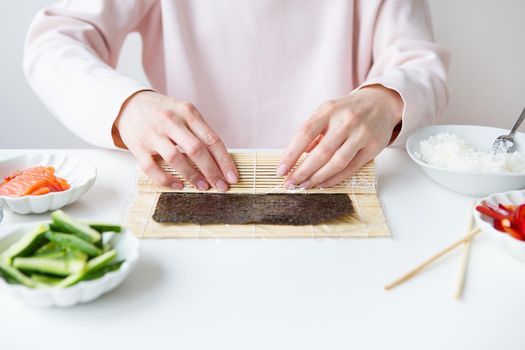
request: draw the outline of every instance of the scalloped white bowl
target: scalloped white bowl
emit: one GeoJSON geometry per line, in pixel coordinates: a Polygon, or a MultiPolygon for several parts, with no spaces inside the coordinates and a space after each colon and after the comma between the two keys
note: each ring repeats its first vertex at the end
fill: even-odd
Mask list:
{"type": "Polygon", "coordinates": [[[60,192],[54,192],[43,195],[18,197],[0,196],[0,199],[15,212],[21,214],[28,214],[33,213],[38,214],[59,209],[78,200],[92,187],[96,179],[97,173],[97,169],[92,163],[74,156],[59,155],[53,154],[49,155],[39,154],[27,154],[4,160],[0,162],[0,176],[2,177],[17,170],[20,170],[36,166],[53,166],[55,169],[55,174],[60,177],[65,178],[72,187],[68,190],[60,192]]]}
{"type": "MultiPolygon", "coordinates": [[[[474,209],[473,214],[478,227],[495,243],[513,256],[525,262],[525,242],[517,240],[506,233],[501,232],[495,229],[492,225],[492,219],[491,219],[474,209]]],[[[489,203],[497,206],[498,203],[507,204],[512,204],[516,205],[525,204],[525,191],[509,191],[511,192],[498,193],[491,195],[477,202],[478,205],[484,200],[489,203]]]]}
{"type": "MultiPolygon", "coordinates": [[[[32,305],[43,307],[69,307],[76,304],[89,302],[112,290],[122,283],[136,265],[139,255],[139,241],[129,230],[125,230],[121,233],[113,234],[108,240],[117,251],[117,257],[115,261],[122,260],[126,260],[117,271],[109,272],[99,279],[89,281],[81,282],[69,288],[39,288],[33,289],[17,284],[9,284],[0,276],[0,289],[10,292],[25,300],[32,305]]],[[[0,232],[0,253],[26,233],[35,227],[35,224],[27,224],[0,232]]]]}
{"type": "MultiPolygon", "coordinates": [[[[408,153],[412,160],[417,163],[426,174],[438,184],[454,192],[464,195],[475,197],[483,197],[493,193],[502,192],[521,189],[525,188],[525,173],[491,173],[456,170],[437,167],[425,163],[418,158],[416,154],[419,150],[420,145],[420,141],[441,132],[448,132],[459,135],[477,148],[482,149],[489,149],[497,136],[507,134],[509,130],[484,126],[464,125],[440,125],[421,128],[413,132],[407,140],[406,147],[408,153]]],[[[515,136],[517,151],[525,154],[525,134],[518,132],[515,136]]]]}

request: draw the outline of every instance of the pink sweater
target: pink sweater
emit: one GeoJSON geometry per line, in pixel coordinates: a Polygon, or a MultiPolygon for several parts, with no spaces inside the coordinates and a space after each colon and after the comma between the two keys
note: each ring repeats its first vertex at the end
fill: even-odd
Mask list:
{"type": "Polygon", "coordinates": [[[447,101],[446,78],[449,54],[433,41],[432,27],[427,3],[422,0],[226,0],[69,0],[43,9],[36,17],[29,30],[24,60],[24,68],[30,84],[54,115],[76,134],[91,143],[105,147],[114,147],[111,134],[112,125],[124,101],[136,91],[152,88],[161,93],[192,102],[228,147],[285,147],[295,132],[321,102],[342,96],[363,85],[379,83],[398,92],[404,99],[403,128],[395,144],[401,144],[411,130],[431,122],[442,113],[447,101]],[[129,32],[139,32],[143,41],[143,64],[151,86],[147,86],[115,70],[121,47],[126,36],[129,32]]]}

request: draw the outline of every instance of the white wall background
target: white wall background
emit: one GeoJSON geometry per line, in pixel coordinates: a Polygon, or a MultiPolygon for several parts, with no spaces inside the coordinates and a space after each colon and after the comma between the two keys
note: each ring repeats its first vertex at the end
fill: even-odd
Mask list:
{"type": "MultiPolygon", "coordinates": [[[[450,79],[451,99],[443,123],[462,123],[509,127],[525,105],[525,25],[522,18],[525,13],[525,0],[430,0],[437,41],[450,49],[452,56],[450,79]]],[[[75,136],[54,119],[32,92],[24,78],[21,67],[24,37],[34,14],[41,8],[53,2],[48,0],[11,1],[0,13],[0,43],[3,48],[0,52],[0,148],[83,148],[91,146],[75,136]]],[[[121,55],[120,70],[137,78],[144,79],[140,63],[140,42],[136,36],[130,36],[121,55]]]]}

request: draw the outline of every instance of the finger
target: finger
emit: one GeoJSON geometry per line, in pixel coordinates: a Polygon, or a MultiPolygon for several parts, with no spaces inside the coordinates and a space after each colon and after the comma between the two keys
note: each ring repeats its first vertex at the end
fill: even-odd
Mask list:
{"type": "Polygon", "coordinates": [[[327,108],[320,108],[307,122],[303,124],[299,131],[293,137],[281,160],[276,172],[277,176],[285,176],[292,168],[306,149],[318,136],[326,127],[328,122],[327,116],[332,112],[331,108],[325,107],[327,108]]]}
{"type": "Polygon", "coordinates": [[[186,125],[180,124],[179,125],[171,124],[167,127],[167,132],[169,136],[179,147],[183,149],[186,154],[196,165],[209,183],[218,190],[223,192],[228,190],[228,186],[221,172],[207,148],[191,131],[186,125]]]}
{"type": "Polygon", "coordinates": [[[168,139],[164,139],[158,138],[154,144],[155,149],[158,154],[174,169],[185,179],[194,186],[203,191],[207,190],[209,186],[203,175],[197,171],[194,167],[190,165],[183,153],[168,139]]]}
{"type": "Polygon", "coordinates": [[[345,169],[359,151],[361,148],[358,141],[353,137],[346,140],[341,147],[337,150],[329,161],[321,167],[304,182],[299,185],[300,187],[309,188],[314,187],[330,179],[345,169]]]}
{"type": "Polygon", "coordinates": [[[210,153],[219,167],[223,175],[227,180],[231,184],[237,183],[239,176],[238,171],[232,159],[220,137],[210,128],[198,110],[195,110],[196,117],[191,124],[188,125],[193,132],[204,144],[208,149],[210,153]]]}
{"type": "Polygon", "coordinates": [[[286,188],[292,187],[296,185],[303,187],[303,183],[308,179],[319,169],[330,161],[334,154],[345,141],[347,135],[344,130],[331,128],[322,139],[319,143],[309,154],[303,161],[289,176],[286,180],[285,185],[286,188]]]}
{"type": "Polygon", "coordinates": [[[305,150],[306,153],[308,153],[310,152],[317,146],[324,136],[322,133],[316,137],[313,142],[309,144],[305,150]]]}
{"type": "Polygon", "coordinates": [[[183,189],[183,184],[180,180],[173,176],[164,172],[158,165],[151,154],[145,149],[141,148],[129,147],[130,150],[137,160],[139,168],[149,177],[157,183],[164,186],[170,186],[176,189],[183,189]]]}
{"type": "Polygon", "coordinates": [[[374,154],[375,153],[365,148],[360,150],[344,170],[334,176],[328,180],[318,185],[318,187],[325,188],[331,187],[335,185],[348,179],[366,163],[373,158],[374,154]]]}

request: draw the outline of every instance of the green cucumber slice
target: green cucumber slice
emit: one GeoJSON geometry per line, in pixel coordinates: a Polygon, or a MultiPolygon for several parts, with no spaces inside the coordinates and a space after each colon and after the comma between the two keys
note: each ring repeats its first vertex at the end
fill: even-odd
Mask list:
{"type": "Polygon", "coordinates": [[[66,257],[67,256],[67,252],[65,249],[61,248],[57,248],[56,250],[52,251],[45,252],[39,253],[32,255],[32,257],[44,258],[53,259],[61,259],[66,257]]]}
{"type": "Polygon", "coordinates": [[[55,287],[60,288],[64,288],[69,287],[75,284],[80,281],[85,274],[85,270],[82,270],[77,272],[70,275],[55,285],[55,287]]]}
{"type": "Polygon", "coordinates": [[[74,285],[80,281],[96,279],[102,276],[109,271],[113,271],[119,268],[120,264],[112,269],[104,270],[112,260],[116,258],[117,254],[116,250],[112,250],[90,260],[87,264],[85,269],[69,276],[65,279],[56,285],[56,287],[68,287],[74,285]],[[85,279],[86,274],[92,277],[90,279],[85,279]]]}
{"type": "Polygon", "coordinates": [[[17,269],[9,265],[4,264],[0,264],[0,273],[4,276],[8,283],[14,283],[21,284],[27,287],[32,288],[37,288],[37,283],[17,269]]]}
{"type": "Polygon", "coordinates": [[[76,273],[82,271],[84,271],[86,268],[87,264],[85,260],[77,259],[67,259],[68,268],[70,273],[76,273]]]}
{"type": "Polygon", "coordinates": [[[112,232],[119,233],[123,231],[122,226],[117,224],[106,223],[102,222],[83,222],[100,233],[108,232],[112,232]]]}
{"type": "Polygon", "coordinates": [[[17,257],[21,257],[28,256],[32,254],[39,248],[47,242],[47,238],[45,236],[47,229],[46,225],[40,224],[37,229],[26,234],[13,244],[1,254],[1,261],[9,265],[11,264],[13,259],[17,257]]]}
{"type": "Polygon", "coordinates": [[[77,259],[82,260],[86,262],[88,259],[88,255],[81,251],[77,250],[70,250],[69,252],[68,250],[67,257],[70,259],[77,259]]]}
{"type": "Polygon", "coordinates": [[[53,223],[53,227],[59,228],[59,232],[70,232],[75,235],[89,242],[94,243],[98,242],[101,238],[100,233],[88,225],[77,220],[73,218],[61,210],[57,210],[52,213],[51,216],[53,223]]]}
{"type": "Polygon", "coordinates": [[[64,227],[59,225],[57,225],[52,222],[48,225],[50,231],[61,232],[67,233],[74,234],[73,232],[69,231],[64,227]]]}
{"type": "Polygon", "coordinates": [[[93,270],[98,269],[108,264],[115,259],[117,255],[117,251],[115,250],[110,250],[88,261],[87,266],[87,268],[88,272],[93,270]]]}
{"type": "Polygon", "coordinates": [[[98,269],[96,269],[89,271],[85,274],[81,280],[82,281],[87,281],[94,280],[100,278],[106,274],[110,272],[112,272],[118,270],[124,262],[125,261],[118,261],[116,262],[110,263],[98,269]]]}
{"type": "Polygon", "coordinates": [[[69,248],[74,250],[78,250],[92,257],[100,255],[102,252],[102,250],[93,244],[86,241],[72,234],[52,232],[51,230],[46,233],[46,237],[51,241],[65,248],[69,248]]]}
{"type": "Polygon", "coordinates": [[[47,286],[53,286],[57,284],[63,280],[63,278],[59,278],[46,275],[36,274],[31,274],[31,279],[37,283],[37,284],[47,286]]]}
{"type": "Polygon", "coordinates": [[[61,276],[68,276],[69,274],[78,272],[86,267],[86,261],[79,259],[59,259],[37,258],[24,258],[20,257],[14,259],[13,266],[23,271],[32,272],[37,272],[61,276]]]}
{"type": "Polygon", "coordinates": [[[18,257],[13,260],[13,266],[21,270],[31,272],[39,272],[62,276],[66,276],[70,274],[70,272],[67,261],[63,259],[32,258],[31,258],[18,257]]]}
{"type": "Polygon", "coordinates": [[[85,260],[82,260],[76,267],[76,269],[72,270],[72,273],[67,277],[55,285],[55,287],[60,288],[64,288],[69,287],[75,284],[81,280],[83,278],[87,271],[87,264],[85,260]]]}
{"type": "Polygon", "coordinates": [[[34,254],[35,255],[42,253],[54,252],[58,250],[61,250],[62,248],[57,246],[56,244],[52,242],[49,242],[38,248],[34,254]]]}

